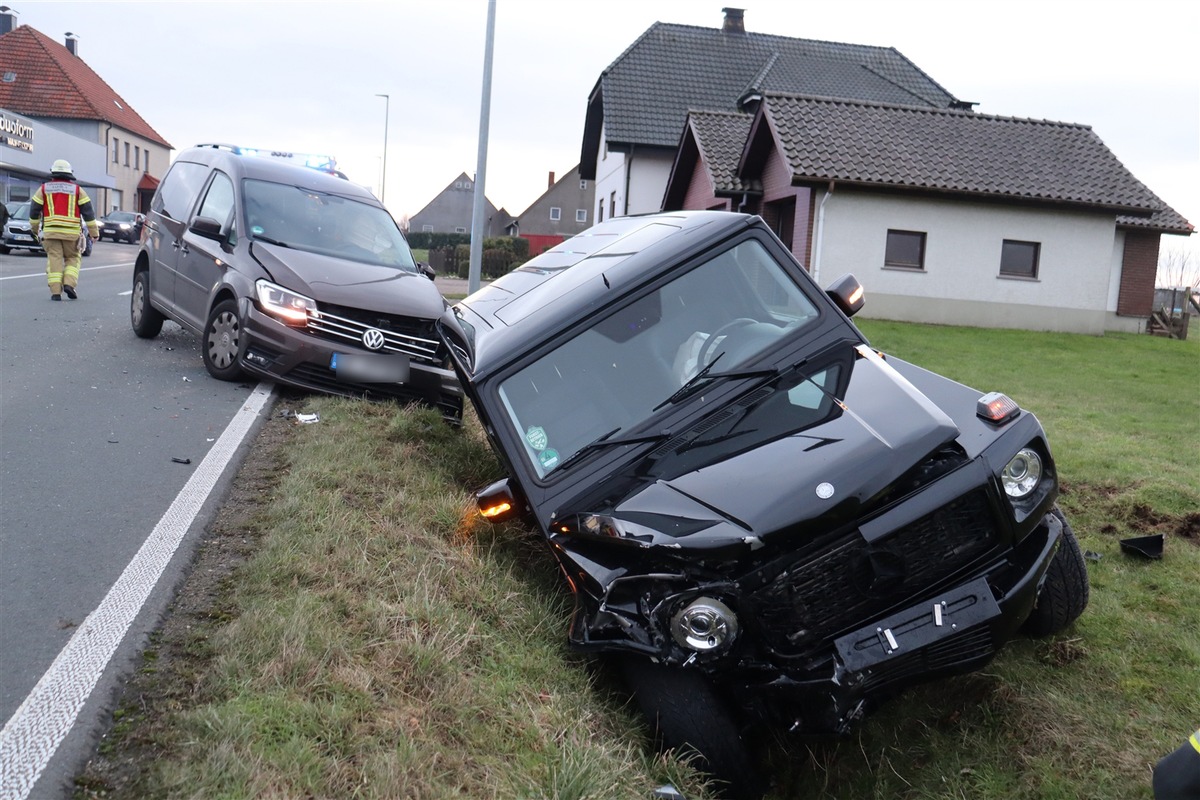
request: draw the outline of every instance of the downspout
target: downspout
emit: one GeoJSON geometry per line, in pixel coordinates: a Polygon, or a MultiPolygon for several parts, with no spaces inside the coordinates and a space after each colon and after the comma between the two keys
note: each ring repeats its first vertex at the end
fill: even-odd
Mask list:
{"type": "Polygon", "coordinates": [[[633,160],[636,145],[632,144],[626,157],[625,180],[623,204],[624,209],[623,216],[629,216],[629,193],[633,160]]]}
{"type": "Polygon", "coordinates": [[[740,213],[745,213],[744,209],[745,209],[748,204],[748,192],[744,192],[739,202],[736,210],[740,213]]]}
{"type": "Polygon", "coordinates": [[[819,205],[816,227],[816,240],[815,249],[811,273],[813,280],[820,286],[819,276],[823,243],[825,208],[825,204],[832,195],[835,188],[835,181],[830,181],[826,192],[819,205]]]}
{"type": "MultiPolygon", "coordinates": [[[[105,133],[105,152],[104,156],[105,170],[105,174],[109,174],[109,159],[111,142],[110,139],[112,124],[108,122],[105,133]]],[[[104,201],[101,216],[106,216],[111,209],[111,202],[110,189],[104,186],[104,201]]]]}

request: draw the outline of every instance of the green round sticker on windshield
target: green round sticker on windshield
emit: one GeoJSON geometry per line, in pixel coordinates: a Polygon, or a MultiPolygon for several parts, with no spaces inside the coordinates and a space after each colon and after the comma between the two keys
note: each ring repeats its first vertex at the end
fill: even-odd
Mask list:
{"type": "Polygon", "coordinates": [[[531,426],[526,433],[526,438],[531,447],[537,451],[541,451],[545,450],[548,444],[548,438],[543,428],[539,426],[531,426]]]}
{"type": "Polygon", "coordinates": [[[548,470],[556,466],[559,461],[559,455],[557,451],[553,449],[545,449],[539,453],[538,457],[542,467],[548,470]]]}

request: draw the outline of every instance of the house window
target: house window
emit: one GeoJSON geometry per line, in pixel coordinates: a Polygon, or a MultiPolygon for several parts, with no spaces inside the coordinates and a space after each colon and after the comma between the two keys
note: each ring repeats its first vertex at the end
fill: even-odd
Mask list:
{"type": "Polygon", "coordinates": [[[609,209],[609,217],[611,218],[616,216],[616,192],[612,191],[610,194],[609,209]]]}
{"type": "Polygon", "coordinates": [[[119,141],[114,137],[112,141],[112,160],[114,164],[119,163],[119,141]]]}
{"type": "Polygon", "coordinates": [[[141,170],[141,164],[140,147],[135,145],[134,150],[134,166],[135,170],[141,170]]]}
{"type": "Polygon", "coordinates": [[[561,207],[550,207],[550,221],[559,221],[561,218],[561,207]]]}
{"type": "Polygon", "coordinates": [[[124,164],[126,167],[130,166],[130,154],[131,146],[129,142],[125,142],[124,149],[124,164]]]}
{"type": "Polygon", "coordinates": [[[587,223],[587,209],[576,209],[576,223],[587,223]]]}
{"type": "Polygon", "coordinates": [[[924,262],[926,239],[926,232],[921,232],[898,230],[888,230],[887,235],[884,266],[888,267],[919,270],[924,270],[924,262]]]}
{"type": "Polygon", "coordinates": [[[149,151],[145,151],[143,157],[143,169],[145,173],[149,173],[149,151]]]}
{"type": "Polygon", "coordinates": [[[602,198],[599,202],[598,207],[597,222],[602,222],[604,219],[604,201],[602,198]]]}
{"type": "Polygon", "coordinates": [[[580,182],[580,189],[582,190],[586,190],[588,186],[588,181],[585,179],[581,179],[580,182]]]}
{"type": "Polygon", "coordinates": [[[422,224],[422,232],[433,232],[434,226],[430,224],[422,224]]]}
{"type": "Polygon", "coordinates": [[[1040,249],[1040,243],[1014,240],[1003,240],[1000,267],[1000,276],[1029,278],[1034,279],[1038,277],[1038,268],[1040,249]]]}

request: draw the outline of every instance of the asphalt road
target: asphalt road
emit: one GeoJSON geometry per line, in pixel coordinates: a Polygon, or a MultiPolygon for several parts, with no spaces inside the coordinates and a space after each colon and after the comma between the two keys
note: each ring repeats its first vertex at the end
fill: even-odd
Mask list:
{"type": "MultiPolygon", "coordinates": [[[[206,456],[224,454],[222,434],[237,418],[245,418],[256,397],[263,403],[271,387],[215,381],[203,370],[197,338],[168,322],[157,340],[138,340],[128,322],[131,275],[136,246],[97,242],[92,256],[84,259],[77,301],[50,302],[42,255],[0,254],[0,718],[8,735],[37,686],[84,625],[89,634],[97,623],[85,621],[115,594],[133,596],[129,590],[115,586],[182,494],[195,493],[193,477],[206,456]]],[[[197,499],[199,511],[168,555],[163,578],[152,583],[145,606],[139,604],[111,659],[106,659],[75,723],[27,794],[7,794],[13,761],[12,736],[0,740],[0,796],[69,797],[71,778],[91,752],[115,692],[161,617],[199,535],[216,507],[253,436],[236,441],[228,464],[215,473],[213,489],[197,499]]],[[[76,655],[65,654],[66,666],[73,669],[76,655]]]]}

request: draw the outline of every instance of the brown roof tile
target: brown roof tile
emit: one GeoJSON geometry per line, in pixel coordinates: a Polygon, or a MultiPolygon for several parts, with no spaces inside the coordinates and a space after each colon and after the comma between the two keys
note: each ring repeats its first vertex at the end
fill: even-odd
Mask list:
{"type": "Polygon", "coordinates": [[[25,116],[105,121],[168,148],[173,146],[161,136],[114,90],[80,58],[72,54],[66,47],[27,25],[22,25],[0,37],[0,73],[14,72],[17,78],[12,82],[0,82],[0,106],[25,116]]]}
{"type": "Polygon", "coordinates": [[[1190,232],[1193,227],[1132,175],[1088,125],[977,114],[970,111],[852,101],[778,93],[764,95],[762,108],[796,180],[833,181],[875,186],[1000,197],[1023,201],[1103,207],[1116,211],[1122,224],[1182,233],[1190,232]]]}

